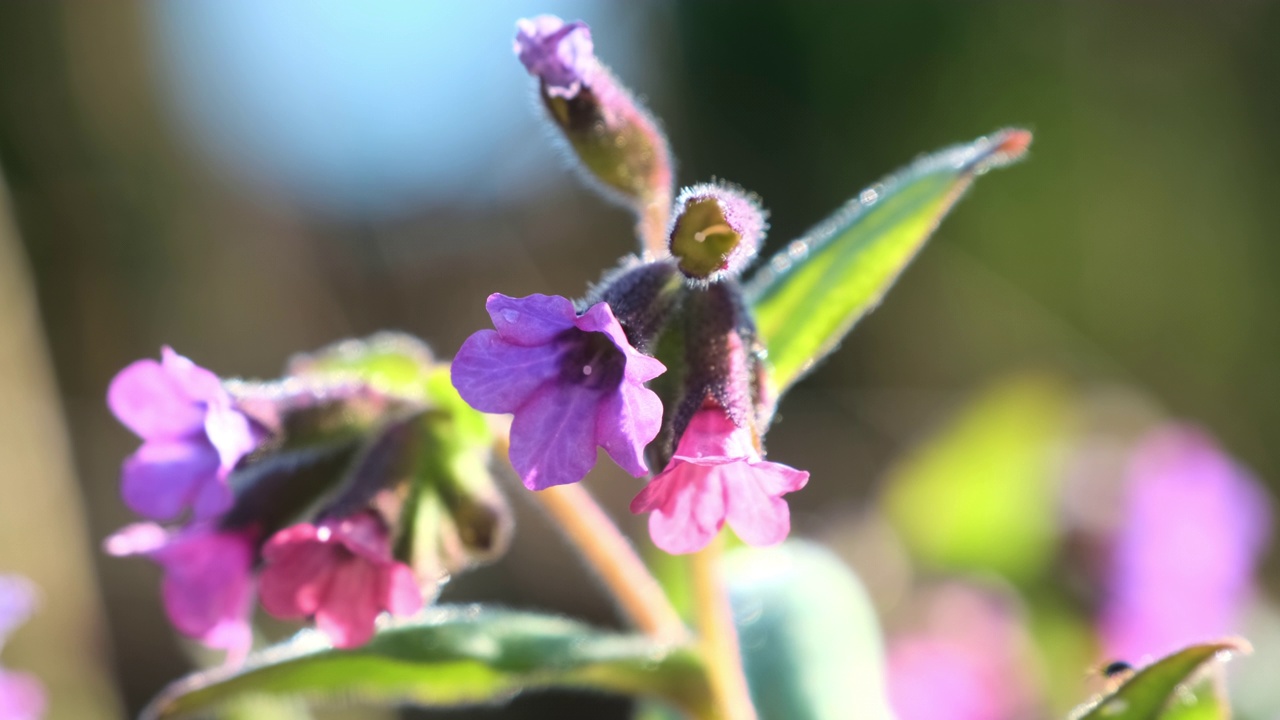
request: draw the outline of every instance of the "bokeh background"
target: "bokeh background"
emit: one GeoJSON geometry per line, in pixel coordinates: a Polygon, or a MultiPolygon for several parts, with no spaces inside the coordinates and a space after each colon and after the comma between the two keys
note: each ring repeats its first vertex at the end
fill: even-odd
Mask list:
{"type": "MultiPolygon", "coordinates": [[[[1280,479],[1280,242],[1280,93],[1280,7],[1273,3],[887,3],[508,1],[486,3],[191,0],[185,2],[0,3],[0,156],[9,210],[0,243],[0,570],[26,573],[44,588],[43,611],[6,646],[5,665],[37,671],[52,689],[54,718],[114,718],[132,714],[193,661],[163,620],[153,566],[102,556],[99,541],[130,518],[117,496],[117,466],[135,442],[104,408],[105,386],[118,369],[166,344],[225,375],[273,377],[290,354],[388,327],[418,334],[445,356],[485,320],[482,300],[489,292],[578,294],[632,245],[628,215],[584,190],[558,152],[510,46],[515,18],[545,11],[589,21],[599,53],[661,117],[678,157],[681,183],[724,177],[761,194],[772,213],[771,248],[797,237],[843,201],[919,154],[1014,124],[1036,133],[1028,162],[981,179],[888,297],[833,357],[787,398],[769,441],[771,457],[812,471],[811,485],[792,499],[797,534],[822,540],[859,571],[890,633],[920,630],[918,603],[973,583],[1015,605],[1038,675],[1025,683],[1036,713],[1052,716],[1093,688],[1086,668],[1101,652],[1091,636],[1108,534],[1129,450],[1142,434],[1172,417],[1198,424],[1269,489],[1280,479]],[[1009,509],[965,524],[967,556],[935,555],[910,529],[968,505],[1009,509]],[[1003,472],[1009,495],[983,480],[1003,472]]],[[[507,560],[455,581],[445,595],[578,614],[607,625],[617,617],[541,516],[520,502],[520,540],[507,560]]],[[[519,700],[510,708],[430,717],[624,717],[624,701],[554,695],[519,700]]],[[[621,518],[636,481],[604,470],[591,483],[621,518]]],[[[1259,593],[1279,590],[1273,556],[1257,575],[1259,593]]],[[[1266,689],[1242,688],[1246,706],[1266,707],[1266,689]]]]}

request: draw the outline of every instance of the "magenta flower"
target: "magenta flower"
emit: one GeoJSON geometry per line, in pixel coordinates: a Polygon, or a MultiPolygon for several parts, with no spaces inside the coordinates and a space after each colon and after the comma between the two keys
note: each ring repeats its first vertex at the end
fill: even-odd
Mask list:
{"type": "Polygon", "coordinates": [[[227,663],[237,664],[252,646],[252,635],[249,623],[253,593],[251,576],[256,538],[253,532],[219,529],[206,525],[194,525],[174,534],[153,523],[137,523],[121,529],[104,542],[105,551],[114,556],[145,555],[163,568],[162,596],[167,613],[174,626],[185,635],[198,639],[207,646],[228,650],[227,663]]]}
{"type": "Polygon", "coordinates": [[[1100,620],[1101,638],[1109,656],[1136,663],[1147,656],[1158,657],[1192,643],[1216,639],[1239,630],[1238,619],[1254,588],[1254,574],[1268,539],[1270,522],[1269,499],[1259,484],[1200,430],[1186,426],[1168,426],[1151,433],[1139,444],[1130,461],[1123,520],[1114,542],[1108,589],[1100,620]]]}
{"type": "Polygon", "coordinates": [[[515,52],[530,74],[542,80],[549,96],[567,98],[575,97],[584,84],[589,85],[598,65],[593,49],[593,44],[588,26],[580,20],[568,23],[553,15],[543,15],[530,19],[522,19],[517,22],[517,36],[514,43],[515,52]]]}
{"type": "Polygon", "coordinates": [[[171,519],[190,506],[197,518],[209,518],[224,512],[231,505],[232,495],[224,480],[239,460],[257,445],[249,420],[235,408],[217,376],[164,346],[161,363],[146,358],[129,365],[113,379],[108,392],[108,405],[117,418],[145,442],[124,464],[122,472],[122,495],[128,507],[152,519],[171,519]]]}
{"type": "Polygon", "coordinates": [[[597,303],[579,317],[568,298],[538,295],[518,299],[495,293],[485,303],[496,330],[482,330],[472,335],[459,350],[452,366],[452,380],[460,395],[478,411],[493,413],[514,413],[509,460],[528,488],[535,490],[582,480],[595,464],[597,446],[603,447],[621,467],[637,477],[648,473],[642,450],[659,432],[662,415],[661,400],[643,385],[666,370],[662,363],[633,349],[607,303],[597,303]]]}
{"type": "Polygon", "coordinates": [[[262,604],[269,613],[282,619],[303,619],[314,615],[318,628],[326,633],[336,647],[347,648],[361,646],[373,636],[376,617],[385,609],[395,615],[410,615],[421,609],[424,601],[412,570],[392,557],[389,536],[383,522],[371,513],[365,512],[337,521],[325,521],[318,526],[307,523],[295,525],[275,534],[264,547],[263,554],[266,565],[260,578],[262,604]]]}
{"type": "Polygon", "coordinates": [[[727,521],[743,542],[757,546],[773,545],[785,539],[790,529],[789,509],[781,495],[802,489],[810,474],[782,464],[764,461],[756,449],[750,429],[735,425],[723,409],[708,405],[697,412],[682,435],[672,460],[633,500],[630,507],[633,513],[651,512],[648,529],[657,547],[673,554],[691,553],[706,547],[727,521]]]}
{"type": "MultiPolygon", "coordinates": [[[[46,706],[45,692],[39,681],[31,674],[8,671],[0,666],[0,720],[37,720],[44,715],[46,706]]],[[[0,575],[0,649],[11,633],[28,618],[34,609],[36,596],[34,586],[24,578],[11,575],[0,575]]]]}

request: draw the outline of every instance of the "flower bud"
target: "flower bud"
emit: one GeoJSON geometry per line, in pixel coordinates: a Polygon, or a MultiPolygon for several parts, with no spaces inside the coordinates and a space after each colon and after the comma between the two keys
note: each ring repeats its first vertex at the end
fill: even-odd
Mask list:
{"type": "Polygon", "coordinates": [[[589,28],[581,21],[566,23],[558,17],[546,15],[518,21],[515,52],[530,74],[539,79],[541,97],[550,114],[592,179],[609,195],[631,208],[639,216],[638,231],[648,251],[655,254],[661,249],[673,192],[672,160],[667,141],[652,117],[595,57],[589,28]]]}
{"type": "Polygon", "coordinates": [[[676,202],[677,215],[670,233],[670,253],[677,258],[680,270],[689,278],[714,282],[727,277],[736,277],[755,258],[767,229],[766,214],[759,206],[754,196],[729,186],[712,184],[700,184],[683,190],[676,202]]]}

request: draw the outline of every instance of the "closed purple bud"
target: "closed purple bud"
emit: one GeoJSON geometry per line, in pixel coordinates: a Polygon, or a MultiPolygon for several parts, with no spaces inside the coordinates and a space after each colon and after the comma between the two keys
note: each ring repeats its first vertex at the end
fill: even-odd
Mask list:
{"type": "Polygon", "coordinates": [[[767,229],[766,214],[759,205],[755,196],[732,186],[713,184],[700,184],[682,190],[676,202],[677,216],[670,233],[670,251],[678,260],[680,270],[692,279],[715,281],[728,277],[736,277],[755,258],[767,229]]]}
{"type": "Polygon", "coordinates": [[[517,36],[514,43],[514,51],[529,73],[542,81],[548,96],[564,98],[575,98],[584,83],[598,66],[589,29],[581,20],[568,23],[553,15],[542,15],[531,19],[522,19],[517,22],[517,36]]]}
{"type": "Polygon", "coordinates": [[[581,20],[567,23],[557,17],[546,15],[518,21],[514,50],[531,75],[539,78],[542,101],[592,181],[607,195],[630,207],[638,217],[637,230],[649,255],[657,256],[665,250],[665,235],[673,194],[673,164],[668,142],[655,121],[595,56],[589,28],[581,20]]]}

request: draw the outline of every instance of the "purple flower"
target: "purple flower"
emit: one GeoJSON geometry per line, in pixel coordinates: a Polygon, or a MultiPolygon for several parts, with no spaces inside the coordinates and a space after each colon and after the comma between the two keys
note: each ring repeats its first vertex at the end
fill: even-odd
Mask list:
{"type": "Polygon", "coordinates": [[[231,505],[232,495],[224,480],[239,460],[257,445],[249,420],[236,409],[217,376],[164,346],[161,363],[146,358],[129,365],[113,379],[108,392],[108,405],[117,418],[145,442],[124,464],[122,472],[122,495],[128,507],[152,519],[171,519],[190,506],[199,519],[217,516],[231,505]]]}
{"type": "Polygon", "coordinates": [[[593,74],[598,66],[589,29],[581,20],[568,23],[553,15],[542,15],[531,19],[522,19],[517,22],[517,34],[514,44],[515,52],[530,74],[541,79],[549,96],[567,98],[575,97],[584,84],[589,85],[593,74]]]}
{"type": "Polygon", "coordinates": [[[144,555],[163,567],[162,596],[169,619],[179,631],[211,647],[228,650],[228,663],[237,664],[252,646],[252,635],[249,623],[253,594],[252,575],[256,537],[252,531],[219,529],[204,525],[194,525],[174,534],[153,523],[138,523],[122,528],[104,542],[105,550],[113,556],[144,555]]]}
{"type": "MultiPolygon", "coordinates": [[[[37,720],[44,715],[46,704],[44,689],[35,677],[25,673],[8,671],[0,666],[0,720],[37,720]]],[[[34,609],[36,596],[34,586],[24,578],[11,575],[0,575],[0,649],[11,633],[28,618],[34,609]]]]}
{"type": "Polygon", "coordinates": [[[461,347],[452,365],[452,380],[460,395],[478,411],[514,414],[509,455],[513,466],[527,487],[534,490],[581,481],[596,463],[596,446],[603,447],[621,467],[637,477],[648,473],[642,450],[658,434],[662,415],[661,400],[643,385],[666,370],[662,363],[633,349],[607,303],[598,303],[578,317],[570,300],[557,296],[535,295],[518,299],[495,293],[485,303],[496,330],[482,330],[472,335],[461,347]]]}
{"type": "Polygon", "coordinates": [[[325,522],[318,526],[308,523],[298,524],[276,533],[264,547],[263,553],[266,564],[260,579],[262,604],[270,614],[283,619],[301,619],[314,616],[318,627],[329,636],[336,647],[348,648],[363,645],[374,635],[376,617],[385,609],[395,615],[410,615],[421,609],[424,602],[412,569],[393,558],[387,530],[382,521],[367,511],[341,520],[325,522]]]}
{"type": "Polygon", "coordinates": [[[633,513],[651,512],[648,529],[656,546],[672,554],[696,552],[706,546],[727,521],[743,541],[754,546],[773,545],[785,539],[790,529],[789,507],[781,495],[801,489],[808,481],[809,473],[762,459],[753,442],[750,429],[736,426],[723,409],[710,404],[697,412],[682,435],[674,456],[666,468],[639,493],[630,505],[633,513]]]}
{"type": "Polygon", "coordinates": [[[1101,634],[1108,656],[1136,662],[1147,656],[1158,657],[1192,643],[1215,639],[1238,630],[1239,614],[1253,591],[1255,570],[1268,540],[1270,522],[1269,499],[1259,484],[1230,458],[1205,433],[1193,427],[1173,425],[1156,430],[1143,439],[1130,460],[1122,522],[1114,542],[1108,590],[1100,621],[1101,634]]]}

